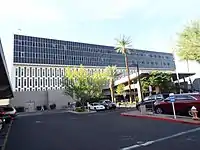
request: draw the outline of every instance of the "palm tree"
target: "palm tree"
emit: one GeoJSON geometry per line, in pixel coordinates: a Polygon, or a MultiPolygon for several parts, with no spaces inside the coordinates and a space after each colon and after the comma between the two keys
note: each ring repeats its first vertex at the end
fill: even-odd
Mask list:
{"type": "Polygon", "coordinates": [[[107,67],[106,68],[106,73],[109,81],[109,85],[111,96],[112,102],[114,102],[114,83],[115,79],[117,76],[117,67],[115,66],[109,66],[107,67]]]}
{"type": "Polygon", "coordinates": [[[123,35],[122,38],[118,39],[116,39],[117,43],[117,46],[115,48],[118,53],[122,53],[124,56],[125,60],[126,70],[128,77],[129,95],[130,97],[130,102],[132,102],[131,87],[130,72],[128,62],[128,57],[127,55],[129,52],[128,46],[129,47],[131,46],[131,42],[130,38],[123,35]]]}

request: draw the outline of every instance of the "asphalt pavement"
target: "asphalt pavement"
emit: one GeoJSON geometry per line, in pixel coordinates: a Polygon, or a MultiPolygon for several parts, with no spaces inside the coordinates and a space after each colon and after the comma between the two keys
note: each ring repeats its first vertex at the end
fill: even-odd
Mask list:
{"type": "Polygon", "coordinates": [[[119,110],[115,111],[111,111],[99,112],[91,114],[82,114],[80,115],[68,113],[59,113],[48,115],[41,115],[21,117],[14,121],[6,146],[6,150],[127,150],[131,149],[146,150],[161,150],[159,149],[168,150],[168,149],[175,150],[187,150],[193,147],[200,148],[200,130],[199,126],[176,123],[171,123],[163,121],[157,121],[149,119],[145,119],[119,116],[125,110],[119,110]]]}

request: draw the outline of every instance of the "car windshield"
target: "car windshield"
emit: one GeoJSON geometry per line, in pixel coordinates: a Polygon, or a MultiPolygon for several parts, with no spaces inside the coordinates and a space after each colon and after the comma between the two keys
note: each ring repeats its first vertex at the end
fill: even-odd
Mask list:
{"type": "Polygon", "coordinates": [[[99,103],[93,103],[93,106],[99,105],[99,103]]]}
{"type": "Polygon", "coordinates": [[[192,96],[199,100],[200,100],[200,94],[189,94],[192,96]]]}
{"type": "Polygon", "coordinates": [[[157,96],[156,94],[156,99],[159,100],[160,99],[164,99],[163,95],[162,94],[158,94],[157,96]]]}
{"type": "Polygon", "coordinates": [[[106,99],[105,103],[111,103],[111,101],[107,100],[106,99]]]}
{"type": "Polygon", "coordinates": [[[144,101],[147,101],[149,99],[149,95],[148,97],[146,97],[145,96],[144,101]]]}

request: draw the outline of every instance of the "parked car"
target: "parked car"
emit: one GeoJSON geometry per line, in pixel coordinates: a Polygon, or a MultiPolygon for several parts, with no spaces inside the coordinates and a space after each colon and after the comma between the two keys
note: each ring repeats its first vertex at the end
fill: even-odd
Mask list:
{"type": "MultiPolygon", "coordinates": [[[[175,110],[177,114],[185,114],[190,115],[191,108],[194,106],[196,107],[197,111],[199,111],[200,113],[200,94],[190,93],[187,93],[183,94],[176,94],[174,95],[175,99],[174,106],[175,106],[175,110]]],[[[159,114],[164,113],[170,114],[173,113],[172,105],[170,101],[170,99],[169,97],[161,101],[157,101],[154,103],[155,107],[155,112],[159,114]]]]}
{"type": "Polygon", "coordinates": [[[99,103],[105,107],[107,109],[116,109],[116,104],[112,102],[109,100],[101,100],[99,103]]]}
{"type": "Polygon", "coordinates": [[[101,103],[91,103],[93,104],[89,104],[89,106],[88,106],[90,110],[97,110],[95,111],[105,110],[105,106],[100,104],[101,103]]]}
{"type": "Polygon", "coordinates": [[[164,100],[164,95],[162,94],[156,94],[158,95],[154,95],[145,97],[143,101],[137,103],[136,106],[137,110],[140,110],[140,105],[145,105],[146,107],[146,109],[150,109],[154,108],[154,104],[156,101],[160,101],[164,100]]]}
{"type": "Polygon", "coordinates": [[[17,116],[17,112],[15,108],[13,106],[9,105],[2,105],[1,107],[0,105],[0,109],[6,114],[4,115],[8,115],[12,117],[16,117],[17,116]]]}

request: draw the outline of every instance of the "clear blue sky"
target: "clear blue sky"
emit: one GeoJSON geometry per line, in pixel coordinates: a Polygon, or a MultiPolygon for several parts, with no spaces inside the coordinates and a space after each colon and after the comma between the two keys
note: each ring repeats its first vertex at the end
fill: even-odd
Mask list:
{"type": "Polygon", "coordinates": [[[13,33],[19,33],[18,29],[21,29],[20,33],[26,35],[46,37],[59,39],[109,45],[115,45],[115,38],[120,36],[121,33],[132,37],[132,47],[140,49],[145,49],[159,51],[171,52],[171,48],[175,43],[176,37],[176,33],[181,31],[184,25],[185,25],[191,20],[200,18],[200,0],[0,0],[0,33],[8,65],[10,71],[12,64],[13,40],[13,33]]]}

